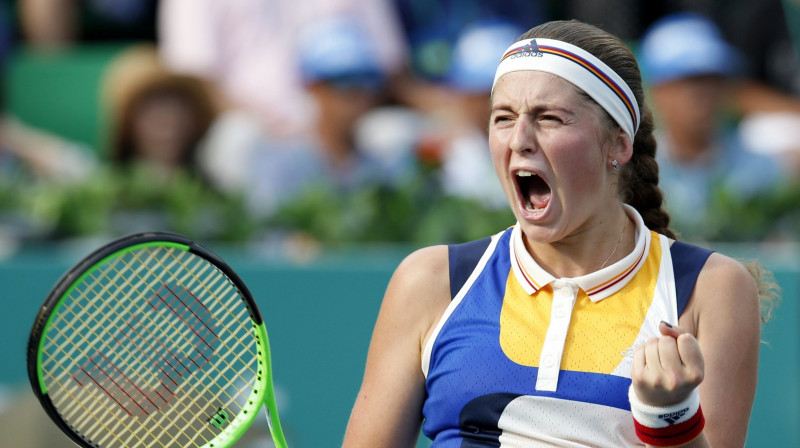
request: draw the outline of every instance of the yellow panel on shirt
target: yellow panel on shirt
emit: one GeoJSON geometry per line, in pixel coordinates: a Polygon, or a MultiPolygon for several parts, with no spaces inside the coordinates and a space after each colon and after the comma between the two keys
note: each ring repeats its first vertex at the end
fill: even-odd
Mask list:
{"type": "MultiPolygon", "coordinates": [[[[639,271],[620,291],[598,302],[592,302],[584,291],[579,291],[572,315],[561,365],[561,370],[568,370],[609,374],[618,366],[624,355],[634,344],[652,300],[657,279],[661,256],[661,244],[651,244],[647,258],[639,271]]],[[[521,365],[538,367],[540,354],[550,318],[553,293],[549,285],[529,296],[519,284],[511,270],[507,279],[505,296],[500,316],[500,345],[508,358],[521,365]]]]}

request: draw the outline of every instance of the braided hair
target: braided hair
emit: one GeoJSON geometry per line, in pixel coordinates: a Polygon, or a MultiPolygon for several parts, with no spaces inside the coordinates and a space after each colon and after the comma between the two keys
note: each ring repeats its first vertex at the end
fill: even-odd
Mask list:
{"type": "MultiPolygon", "coordinates": [[[[533,28],[521,36],[519,40],[538,38],[555,39],[575,45],[589,52],[602,61],[618,74],[628,85],[640,106],[641,122],[633,142],[633,156],[620,170],[620,196],[622,201],[633,207],[639,212],[648,228],[674,239],[677,235],[669,228],[670,216],[663,206],[663,194],[658,185],[659,175],[656,159],[656,140],[653,133],[654,119],[649,109],[645,104],[641,75],[635,57],[627,46],[618,38],[594,26],[574,20],[548,22],[533,28]]],[[[605,112],[609,126],[617,126],[613,119],[605,112]]]]}
{"type": "MultiPolygon", "coordinates": [[[[640,107],[641,121],[633,142],[633,156],[620,170],[620,183],[619,192],[621,200],[638,210],[647,228],[677,240],[675,233],[669,228],[670,216],[663,206],[663,194],[658,185],[659,171],[655,157],[657,144],[654,134],[654,120],[651,112],[645,103],[641,76],[637,62],[629,48],[618,38],[594,26],[574,20],[548,22],[533,28],[521,36],[519,40],[538,38],[554,39],[573,44],[589,52],[602,61],[619,75],[627,84],[633,93],[640,107]]],[[[759,294],[762,322],[767,322],[780,298],[780,289],[771,273],[756,262],[747,262],[746,267],[756,282],[759,294]]],[[[598,109],[604,113],[610,130],[618,126],[611,116],[598,105],[598,109]]],[[[587,93],[586,98],[594,102],[587,93]]]]}

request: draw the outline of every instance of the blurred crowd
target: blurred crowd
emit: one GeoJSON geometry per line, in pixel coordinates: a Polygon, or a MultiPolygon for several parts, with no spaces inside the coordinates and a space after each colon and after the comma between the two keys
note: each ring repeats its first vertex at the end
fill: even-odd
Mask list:
{"type": "MultiPolygon", "coordinates": [[[[103,118],[102,143],[75,141],[19,118],[0,96],[0,238],[37,239],[120,233],[161,227],[203,238],[242,240],[300,233],[325,242],[386,241],[420,243],[445,242],[481,236],[513,223],[489,156],[486,138],[490,90],[499,55],[527,29],[546,20],[577,19],[598,25],[626,40],[640,61],[651,109],[657,118],[661,183],[675,227],[684,238],[696,240],[800,240],[800,27],[800,7],[791,1],[567,0],[111,0],[0,0],[0,73],[20,57],[58,57],[100,44],[115,44],[96,89],[103,118]]],[[[61,112],[72,114],[68,103],[61,112]]]]}

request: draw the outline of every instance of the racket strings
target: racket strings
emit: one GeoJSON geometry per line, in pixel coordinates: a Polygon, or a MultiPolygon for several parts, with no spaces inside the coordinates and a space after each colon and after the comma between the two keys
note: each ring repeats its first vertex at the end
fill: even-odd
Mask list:
{"type": "MultiPolygon", "coordinates": [[[[92,323],[77,327],[65,318],[65,328],[79,336],[79,341],[64,355],[72,362],[62,363],[57,356],[51,356],[58,369],[48,368],[44,369],[48,377],[53,379],[78,405],[65,407],[67,413],[77,414],[83,409],[82,417],[76,415],[76,423],[81,424],[92,415],[97,422],[90,429],[95,433],[101,425],[109,434],[114,432],[96,414],[103,409],[118,420],[113,429],[123,425],[132,435],[128,441],[117,440],[125,446],[148,436],[163,446],[162,437],[172,438],[171,433],[182,433],[186,439],[194,439],[204,432],[197,430],[194,438],[183,432],[183,426],[192,422],[184,416],[193,410],[194,414],[191,420],[198,422],[196,413],[208,408],[209,403],[218,402],[223,395],[227,395],[228,407],[238,402],[237,397],[245,398],[253,378],[261,374],[252,368],[252,362],[244,361],[238,353],[252,350],[252,332],[249,325],[238,325],[234,331],[225,321],[235,322],[249,319],[249,315],[235,286],[211,264],[193,255],[178,257],[172,252],[187,253],[175,250],[148,251],[146,257],[139,257],[136,251],[132,251],[133,265],[119,257],[122,266],[112,263],[109,270],[103,269],[80,289],[74,310],[70,310],[74,316],[87,316],[92,323]],[[159,413],[152,426],[142,425],[145,434],[141,436],[116,415],[120,412],[103,395],[115,397],[107,392],[88,392],[97,403],[95,411],[90,411],[83,399],[72,393],[66,382],[72,381],[68,377],[78,363],[77,359],[89,359],[93,348],[102,354],[103,349],[125,361],[125,367],[133,379],[145,384],[154,376],[152,366],[176,386],[175,395],[179,395],[173,407],[186,407],[188,412],[176,412],[178,419],[167,422],[167,413],[159,413]],[[204,374],[195,388],[184,381],[180,384],[166,372],[188,371],[190,366],[170,362],[170,356],[176,361],[182,361],[167,347],[167,343],[180,353],[187,363],[192,360],[195,370],[204,370],[213,374],[204,374]],[[121,282],[125,291],[121,300],[125,303],[121,309],[110,310],[116,317],[108,318],[106,310],[107,304],[91,307],[91,295],[114,296],[112,291],[121,282]],[[166,296],[155,295],[167,306],[160,309],[147,302],[153,310],[146,310],[130,296],[137,295],[144,297],[153,291],[148,285],[159,283],[166,286],[166,296]],[[205,350],[213,351],[214,343],[236,346],[232,350],[236,360],[218,356],[216,362],[212,362],[205,356],[197,356],[198,346],[205,346],[205,350]],[[98,324],[104,329],[126,327],[133,333],[124,333],[109,331],[105,335],[92,330],[92,338],[102,340],[98,348],[81,332],[98,324]],[[237,378],[240,385],[231,396],[231,387],[217,387],[217,391],[208,397],[209,382],[214,386],[220,378],[230,382],[237,378]],[[244,310],[244,319],[234,314],[235,302],[244,310]],[[131,324],[131,316],[138,315],[149,321],[131,324]],[[204,319],[208,316],[215,316],[216,320],[214,327],[204,319]],[[206,398],[207,404],[194,400],[195,396],[206,398]],[[185,289],[186,297],[178,288],[170,289],[170,284],[185,289]],[[133,341],[138,339],[144,339],[146,347],[133,341]],[[52,375],[50,370],[60,370],[62,374],[52,375]],[[169,256],[169,261],[163,261],[163,251],[169,256]],[[151,337],[142,337],[145,331],[151,332],[151,337]],[[208,297],[208,304],[197,295],[208,297]],[[164,338],[157,337],[172,333],[177,334],[164,338]],[[192,257],[200,261],[192,264],[192,257]],[[243,378],[241,370],[248,372],[243,378]],[[128,340],[133,346],[123,342],[128,340]]],[[[167,397],[144,394],[156,408],[167,404],[167,397]],[[161,400],[163,404],[151,400],[161,400]]],[[[106,376],[117,376],[115,372],[104,371],[106,376]]],[[[201,424],[206,431],[209,427],[203,419],[201,424]]],[[[63,338],[69,339],[70,335],[64,333],[63,338]]]]}
{"type": "MultiPolygon", "coordinates": [[[[69,319],[63,319],[66,327],[71,329],[73,335],[78,335],[82,340],[86,348],[91,348],[93,344],[84,334],[88,330],[96,340],[99,340],[109,353],[113,353],[115,349],[109,345],[107,334],[100,334],[94,329],[109,326],[120,326],[117,322],[102,321],[98,320],[95,313],[91,312],[85,307],[81,307],[80,311],[95,323],[83,321],[82,328],[76,328],[69,319]]],[[[95,349],[95,355],[91,356],[86,350],[81,350],[81,345],[75,344],[74,348],[79,349],[79,356],[87,359],[86,363],[91,362],[98,363],[92,359],[98,355],[104,356],[103,351],[95,349]]],[[[120,349],[130,352],[130,348],[117,337],[118,333],[111,332],[110,336],[120,349]]],[[[88,294],[94,292],[94,287],[87,283],[83,283],[86,289],[85,292],[80,293],[80,297],[85,299],[88,294]]],[[[76,365],[75,357],[69,352],[62,350],[63,353],[70,358],[76,365]]],[[[75,301],[69,304],[79,305],[86,303],[86,300],[81,301],[75,301]]],[[[137,341],[133,338],[128,337],[126,342],[131,342],[135,345],[137,341]]],[[[97,294],[101,296],[107,296],[110,294],[106,286],[104,294],[97,294]]],[[[53,343],[62,348],[64,344],[57,340],[53,343]]],[[[124,313],[119,314],[121,317],[130,312],[130,308],[126,308],[124,313]]],[[[69,375],[71,370],[62,370],[62,375],[69,375]]],[[[64,343],[72,342],[66,334],[64,343]]],[[[78,312],[72,311],[74,316],[78,316],[78,312]]],[[[102,286],[102,283],[96,282],[98,284],[102,286]]]]}
{"type": "MultiPolygon", "coordinates": [[[[234,315],[231,310],[238,307],[235,305],[243,305],[238,290],[233,286],[225,275],[216,270],[214,266],[201,259],[195,257],[195,261],[202,264],[203,268],[207,268],[214,269],[218,275],[214,276],[214,281],[210,284],[206,281],[201,280],[191,267],[184,263],[185,261],[171,254],[179,264],[183,267],[186,272],[186,276],[192,276],[196,285],[204,290],[209,296],[217,301],[221,308],[221,311],[227,314],[233,322],[240,322],[238,329],[243,328],[243,321],[242,317],[234,315]],[[220,283],[219,288],[232,289],[234,294],[230,297],[235,303],[222,303],[219,299],[223,294],[218,291],[211,291],[211,288],[216,281],[220,283]]],[[[251,340],[249,337],[239,338],[239,331],[232,330],[225,324],[226,319],[220,317],[217,322],[233,337],[237,337],[236,344],[246,346],[251,345],[251,340]]],[[[248,366],[251,365],[243,360],[238,355],[238,351],[231,352],[236,356],[237,360],[244,363],[248,366]]],[[[188,292],[192,289],[182,283],[188,292]]],[[[252,369],[250,369],[253,374],[257,373],[252,369]]],[[[247,317],[249,320],[249,313],[247,317]]]]}
{"type": "MultiPolygon", "coordinates": [[[[103,372],[106,378],[111,379],[113,383],[114,382],[118,389],[122,391],[133,403],[138,405],[142,410],[143,411],[147,411],[143,408],[141,408],[141,406],[137,400],[130,396],[130,395],[123,386],[122,386],[114,381],[113,380],[114,376],[113,373],[105,372],[103,372]]],[[[110,392],[106,389],[104,388],[102,384],[96,383],[99,387],[105,391],[107,395],[113,399],[114,399],[114,401],[130,415],[130,413],[123,404],[118,401],[115,397],[115,396],[114,392],[110,392]]],[[[68,322],[70,321],[67,320],[68,326],[72,328],[73,329],[75,333],[80,334],[82,333],[68,322]]],[[[104,343],[105,347],[109,349],[113,350],[112,346],[111,348],[107,343],[104,343]]],[[[90,286],[86,288],[88,292],[94,288],[90,286]]],[[[140,395],[143,395],[149,399],[144,393],[140,391],[140,395]]],[[[125,344],[118,344],[122,347],[125,347],[125,344]]],[[[73,369],[68,369],[63,369],[68,372],[73,369]]],[[[134,385],[134,387],[139,387],[135,385],[135,382],[131,381],[134,385]]],[[[83,295],[85,296],[88,293],[84,291],[83,295]]],[[[113,337],[116,338],[116,336],[113,336],[116,333],[111,333],[113,337]]],[[[157,405],[151,401],[153,400],[150,400],[151,404],[155,405],[157,405]]],[[[184,419],[184,423],[188,423],[189,422],[184,419]]],[[[60,380],[59,382],[63,387],[63,384],[60,380]]],[[[98,337],[97,333],[95,331],[95,336],[98,337]]],[[[105,339],[101,338],[98,339],[105,341],[105,339]]],[[[98,352],[102,354],[102,350],[98,352]]],[[[128,339],[134,340],[136,340],[132,338],[128,339]]],[[[86,311],[85,307],[83,310],[86,311]]],[[[88,327],[91,328],[91,326],[88,327]]]]}
{"type": "MultiPolygon", "coordinates": [[[[115,418],[116,423],[113,427],[109,427],[99,413],[103,409],[98,409],[97,405],[90,407],[87,403],[99,404],[108,414],[112,414],[116,411],[104,404],[108,401],[96,396],[90,389],[81,389],[81,394],[88,394],[93,396],[94,400],[90,401],[85,399],[83,396],[79,397],[71,391],[76,388],[62,382],[55,376],[49,375],[61,387],[56,389],[58,396],[54,396],[55,400],[67,403],[65,407],[59,408],[61,414],[65,416],[65,420],[71,421],[71,425],[75,428],[83,428],[85,421],[90,420],[94,424],[77,432],[85,434],[95,434],[97,426],[101,426],[106,430],[108,435],[112,436],[125,446],[131,445],[119,438],[117,428],[122,425],[141,442],[144,442],[136,434],[136,432],[127,425],[123,419],[115,418]],[[61,394],[67,394],[71,400],[64,400],[61,394]],[[79,413],[82,409],[84,413],[79,413]],[[75,416],[74,420],[70,417],[75,416]]],[[[64,369],[68,369],[72,366],[65,366],[57,361],[53,361],[64,369]]],[[[96,441],[94,442],[102,442],[103,440],[96,441]]]]}
{"type": "MultiPolygon", "coordinates": [[[[184,268],[187,276],[192,275],[197,286],[203,289],[213,298],[217,300],[221,306],[221,311],[227,313],[233,322],[242,321],[240,317],[234,315],[231,310],[235,307],[228,303],[223,303],[218,299],[226,295],[219,291],[211,291],[211,289],[218,280],[220,284],[220,289],[224,288],[229,289],[234,288],[235,295],[231,297],[236,302],[241,303],[241,298],[238,292],[228,280],[227,277],[221,274],[214,277],[214,282],[204,281],[198,278],[198,273],[189,266],[184,263],[186,259],[190,260],[193,258],[186,257],[175,260],[184,268]]],[[[240,338],[240,331],[231,330],[225,323],[226,319],[219,318],[218,322],[227,332],[231,338],[236,338],[235,344],[229,344],[228,340],[222,341],[224,346],[248,346],[251,342],[252,333],[245,341],[240,338]]],[[[240,357],[238,350],[231,350],[230,353],[251,372],[251,376],[247,378],[248,383],[254,377],[256,377],[261,373],[251,368],[251,363],[244,360],[240,357]]],[[[230,368],[232,367],[226,358],[220,357],[214,368],[217,372],[222,373],[219,369],[218,364],[223,361],[230,368]]],[[[180,279],[182,285],[189,290],[193,284],[186,285],[185,278],[180,279]]],[[[208,263],[204,263],[202,267],[217,269],[208,263]]],[[[236,329],[241,329],[245,328],[242,324],[236,329]]],[[[202,261],[194,257],[194,261],[202,261]]],[[[160,260],[155,260],[160,263],[160,260]]]]}
{"type": "MultiPolygon", "coordinates": [[[[184,257],[175,259],[183,268],[186,273],[184,277],[176,280],[188,291],[194,289],[195,284],[206,291],[210,297],[214,298],[220,306],[220,311],[227,314],[233,322],[242,321],[243,317],[249,320],[249,316],[236,316],[231,311],[237,303],[241,303],[241,298],[238,292],[224,275],[217,273],[212,282],[202,280],[198,277],[207,269],[216,269],[212,265],[194,257],[184,257]],[[200,265],[204,268],[199,272],[184,262],[192,259],[197,262],[204,262],[200,265]],[[192,276],[195,283],[186,283],[186,276],[192,276]],[[230,296],[229,302],[223,303],[219,297],[230,296]],[[215,283],[219,283],[219,288],[216,292],[211,290],[215,283]],[[230,295],[230,289],[234,294],[230,295]],[[236,303],[229,303],[231,300],[236,303]]],[[[221,341],[224,346],[245,347],[252,343],[251,336],[243,341],[241,333],[249,334],[249,332],[235,331],[225,324],[226,319],[220,316],[217,321],[226,331],[230,335],[229,339],[221,341]],[[234,344],[229,343],[231,338],[235,339],[234,344]]],[[[238,349],[229,352],[245,367],[250,371],[252,377],[256,376],[256,371],[251,368],[251,363],[240,358],[238,349]]],[[[217,364],[212,367],[219,373],[225,373],[219,369],[219,363],[225,363],[229,369],[233,367],[226,358],[220,357],[217,364]]],[[[245,325],[239,325],[236,330],[246,329],[245,325]]],[[[156,259],[157,264],[162,262],[156,259]]]]}
{"type": "MultiPolygon", "coordinates": [[[[104,392],[106,397],[111,398],[118,407],[124,411],[130,416],[133,416],[126,404],[119,402],[121,398],[117,398],[115,392],[108,389],[113,386],[105,383],[108,381],[103,381],[103,378],[112,382],[114,387],[125,395],[130,403],[134,404],[140,408],[143,412],[147,412],[140,401],[133,397],[126,386],[113,378],[121,375],[114,375],[114,372],[108,372],[98,365],[101,375],[93,375],[86,371],[84,367],[79,368],[88,378],[88,381],[93,382],[98,388],[104,392]],[[101,376],[101,378],[96,377],[101,376]]],[[[118,371],[127,381],[132,384],[135,389],[150,402],[152,406],[157,406],[153,399],[147,396],[136,383],[135,381],[130,379],[127,374],[120,371],[115,365],[113,368],[118,371]]],[[[62,371],[68,372],[74,370],[77,363],[66,365],[58,361],[58,359],[53,359],[54,363],[61,367],[62,371]]],[[[102,406],[108,400],[99,400],[97,395],[92,394],[91,389],[82,389],[94,397],[93,402],[97,403],[102,406]]],[[[69,391],[69,387],[57,376],[53,375],[48,375],[58,382],[64,391],[69,391]]],[[[62,409],[62,413],[69,421],[72,416],[71,407],[68,405],[62,409]]],[[[75,415],[76,419],[74,423],[77,426],[82,426],[82,419],[81,415],[75,415]]],[[[77,399],[74,395],[70,393],[71,398],[73,398],[73,403],[79,404],[85,408],[82,401],[77,399]]],[[[106,411],[112,414],[114,409],[104,405],[106,411]]],[[[165,403],[168,401],[166,397],[161,396],[165,403]]],[[[184,419],[184,423],[190,423],[188,420],[184,419]]],[[[75,379],[74,374],[71,378],[75,379]]],[[[82,385],[79,380],[78,384],[82,385]]],[[[49,373],[51,369],[46,372],[49,373]]],[[[153,436],[153,433],[149,433],[153,436]]]]}
{"type": "MultiPolygon", "coordinates": [[[[191,275],[199,286],[205,286],[207,290],[208,282],[205,283],[198,278],[198,274],[202,275],[206,269],[213,268],[210,264],[206,263],[201,264],[202,270],[198,273],[194,272],[197,271],[183,262],[183,259],[177,259],[173,260],[182,265],[186,274],[183,278],[172,278],[188,290],[193,288],[195,285],[186,283],[186,276],[191,275]]],[[[219,280],[222,287],[231,286],[225,284],[225,277],[219,275],[214,278],[214,280],[219,280]]],[[[223,295],[219,291],[211,293],[210,291],[211,297],[218,299],[223,295]]],[[[230,310],[232,304],[226,303],[222,303],[222,310],[230,310]]],[[[213,366],[216,371],[221,374],[223,373],[219,368],[219,363],[213,366]]],[[[228,365],[228,369],[232,367],[224,357],[219,359],[228,365]]],[[[234,353],[239,361],[244,362],[238,355],[237,350],[231,353],[234,353]]],[[[238,294],[232,297],[236,301],[242,300],[239,297],[238,294]]],[[[167,272],[175,272],[175,270],[170,267],[162,266],[166,269],[171,269],[167,272]]],[[[228,311],[228,314],[234,319],[238,318],[228,311]]],[[[170,325],[174,325],[173,320],[166,320],[170,325]]],[[[162,264],[158,258],[155,258],[156,263],[162,264]]],[[[242,339],[237,339],[238,344],[242,344],[242,339]]],[[[231,335],[235,333],[226,327],[231,335]]],[[[184,257],[184,259],[192,260],[192,257],[184,257]]],[[[173,327],[173,331],[177,333],[178,329],[173,327]]],[[[203,261],[199,259],[193,258],[197,261],[203,261]]],[[[230,400],[234,398],[229,395],[230,400]]],[[[135,258],[137,254],[133,254],[135,258]]],[[[222,389],[223,391],[227,391],[226,389],[222,389]]],[[[188,354],[185,351],[184,354],[188,354]]],[[[191,325],[186,326],[191,327],[191,325]]],[[[246,363],[245,365],[249,367],[246,363]]]]}
{"type": "MultiPolygon", "coordinates": [[[[111,354],[121,349],[135,356],[126,343],[133,343],[138,350],[137,338],[131,337],[127,330],[142,336],[136,328],[130,324],[131,318],[136,318],[136,314],[130,311],[135,302],[131,300],[126,300],[130,305],[114,313],[120,318],[114,321],[107,319],[100,321],[97,317],[97,310],[93,312],[83,305],[80,309],[80,313],[73,311],[74,316],[85,315],[94,322],[83,321],[82,329],[76,329],[68,320],[64,320],[75,334],[82,335],[81,330],[90,330],[93,334],[111,354]],[[108,327],[122,327],[123,331],[113,332],[108,332],[102,335],[93,329],[108,327]],[[112,348],[108,341],[109,335],[117,345],[112,348]],[[119,340],[120,333],[125,336],[126,341],[119,340]]],[[[104,297],[109,297],[111,293],[108,286],[104,286],[101,279],[93,277],[95,284],[84,282],[85,291],[79,294],[80,300],[72,302],[77,306],[88,303],[88,294],[94,294],[104,297]],[[99,292],[95,291],[94,285],[98,285],[103,291],[99,292]]],[[[89,360],[93,359],[85,351],[80,353],[89,360]]],[[[87,347],[92,345],[88,338],[83,337],[87,347]]],[[[106,273],[102,272],[103,276],[108,280],[113,281],[106,273]]],[[[131,367],[131,363],[127,363],[127,367],[131,367]]],[[[144,311],[138,307],[138,312],[144,311]]],[[[101,314],[107,317],[108,313],[101,314]]],[[[98,350],[98,354],[104,353],[98,350]]],[[[125,273],[120,271],[120,275],[125,273]]]]}
{"type": "MultiPolygon", "coordinates": [[[[165,397],[155,389],[154,390],[163,403],[157,403],[153,400],[159,400],[155,397],[151,397],[151,394],[145,393],[142,389],[143,386],[139,385],[135,379],[131,379],[126,373],[121,371],[117,365],[107,359],[100,349],[95,352],[98,353],[104,358],[106,365],[111,365],[109,366],[117,372],[108,372],[86,352],[82,353],[87,357],[87,361],[92,361],[100,372],[99,373],[107,379],[111,380],[114,386],[127,397],[127,401],[138,407],[141,412],[146,414],[153,409],[144,409],[147,404],[140,401],[142,397],[149,402],[149,408],[154,408],[162,406],[168,402],[171,397],[165,397]],[[113,379],[121,377],[136,390],[129,392],[128,388],[113,379]],[[130,395],[131,393],[138,393],[140,400],[130,395]]],[[[154,365],[160,365],[148,354],[148,350],[142,350],[137,344],[137,338],[126,335],[125,342],[121,341],[117,336],[118,332],[111,332],[110,334],[117,346],[121,348],[134,358],[138,358],[138,354],[131,351],[131,348],[125,343],[131,343],[142,353],[148,358],[142,360],[141,365],[146,367],[146,362],[150,362],[154,365]]],[[[94,382],[102,389],[122,408],[130,415],[137,410],[128,408],[130,407],[122,403],[115,397],[115,393],[108,391],[99,381],[94,382]]],[[[101,340],[105,348],[110,352],[114,352],[115,348],[110,346],[105,337],[92,330],[96,339],[101,340]]],[[[135,373],[141,370],[130,362],[130,357],[128,357],[128,361],[124,365],[135,373]]],[[[94,288],[92,284],[86,283],[86,291],[81,294],[84,298],[89,293],[93,292],[94,288]]],[[[170,378],[169,373],[161,366],[160,371],[174,383],[177,383],[177,379],[170,378]]],[[[97,324],[101,324],[94,315],[95,313],[90,313],[84,306],[81,310],[85,313],[90,314],[97,324]]],[[[81,331],[77,329],[67,321],[67,325],[77,334],[81,335],[81,331]]],[[[162,364],[171,364],[169,359],[160,354],[162,364]]],[[[100,279],[93,277],[97,285],[103,285],[100,279]]],[[[90,329],[97,327],[97,325],[87,325],[84,326],[90,329]]],[[[92,379],[90,374],[82,367],[84,373],[92,379]]],[[[157,349],[151,346],[153,352],[158,353],[157,349]]],[[[104,271],[102,275],[111,280],[104,271]]],[[[144,375],[139,374],[139,379],[144,378],[144,375]]],[[[178,391],[169,391],[167,386],[168,392],[172,394],[178,391]]],[[[150,343],[146,338],[142,338],[145,342],[150,343]]],[[[102,324],[108,325],[110,322],[103,322],[102,324]]],[[[89,342],[87,338],[83,337],[85,342],[89,342]]],[[[171,366],[170,368],[177,370],[177,367],[171,366]]],[[[118,274],[124,274],[124,272],[119,271],[118,274]]],[[[159,340],[159,343],[163,346],[163,342],[159,340]]],[[[83,303],[77,300],[76,304],[83,303]]],[[[116,325],[116,321],[111,323],[116,325]]],[[[129,323],[125,323],[132,328],[129,323]]],[[[189,423],[186,419],[184,423],[189,423]]],[[[144,336],[139,333],[138,336],[144,336]]],[[[65,369],[66,372],[70,371],[65,369]]],[[[176,343],[178,341],[172,341],[176,343]]],[[[119,349],[115,350],[119,352],[119,349]]],[[[135,316],[134,312],[132,315],[135,316]]]]}

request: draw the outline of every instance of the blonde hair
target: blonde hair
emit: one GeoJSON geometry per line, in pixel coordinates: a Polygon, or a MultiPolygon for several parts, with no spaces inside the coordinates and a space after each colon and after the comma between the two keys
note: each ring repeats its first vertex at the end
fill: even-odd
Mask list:
{"type": "Polygon", "coordinates": [[[743,262],[751,276],[755,279],[760,301],[760,311],[762,323],[767,323],[772,317],[775,308],[779,305],[781,296],[781,289],[776,281],[773,273],[765,268],[761,263],[755,261],[743,262]]]}

